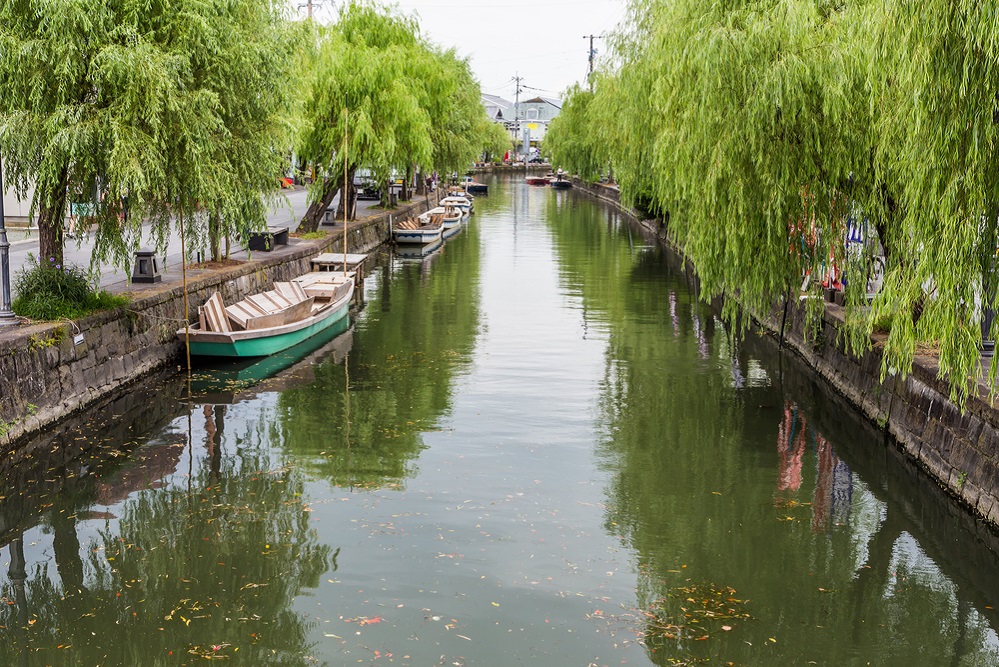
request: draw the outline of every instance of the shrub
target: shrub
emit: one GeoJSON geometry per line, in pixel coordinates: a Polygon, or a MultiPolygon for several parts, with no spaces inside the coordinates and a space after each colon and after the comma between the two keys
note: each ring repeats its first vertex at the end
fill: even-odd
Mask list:
{"type": "Polygon", "coordinates": [[[127,303],[127,299],[95,288],[81,267],[60,266],[51,258],[47,264],[40,263],[33,255],[29,255],[28,262],[14,279],[14,289],[18,296],[12,304],[12,310],[21,316],[37,320],[75,319],[96,311],[118,307],[127,303]]]}

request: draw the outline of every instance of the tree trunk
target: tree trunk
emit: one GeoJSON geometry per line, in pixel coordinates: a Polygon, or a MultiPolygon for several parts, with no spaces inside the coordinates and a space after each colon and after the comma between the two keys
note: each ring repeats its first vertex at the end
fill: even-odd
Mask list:
{"type": "Polygon", "coordinates": [[[416,172],[416,196],[425,196],[427,193],[426,178],[422,172],[416,172]]]}
{"type": "Polygon", "coordinates": [[[352,220],[356,218],[356,198],[357,190],[353,183],[356,171],[356,167],[350,167],[346,179],[347,191],[345,196],[341,196],[340,203],[336,213],[336,217],[338,221],[344,220],[344,206],[346,202],[348,208],[347,219],[352,220]]]}
{"type": "Polygon", "coordinates": [[[211,261],[217,262],[222,260],[221,247],[221,242],[222,230],[220,222],[217,215],[213,213],[209,215],[208,222],[208,233],[211,257],[211,261]]]}
{"type": "Polygon", "coordinates": [[[400,197],[401,201],[409,201],[411,197],[410,191],[411,180],[412,182],[413,171],[411,167],[407,167],[405,178],[402,187],[402,191],[400,197]]]}
{"type": "Polygon", "coordinates": [[[330,179],[324,183],[321,198],[312,203],[300,222],[298,229],[301,232],[313,232],[317,230],[327,209],[339,190],[341,183],[336,179],[330,179]]]}
{"type": "Polygon", "coordinates": [[[66,191],[66,181],[67,171],[64,167],[60,172],[57,182],[51,184],[49,188],[49,194],[43,198],[39,207],[38,223],[39,245],[39,262],[43,265],[49,263],[63,265],[64,223],[64,216],[67,196],[66,191]]]}

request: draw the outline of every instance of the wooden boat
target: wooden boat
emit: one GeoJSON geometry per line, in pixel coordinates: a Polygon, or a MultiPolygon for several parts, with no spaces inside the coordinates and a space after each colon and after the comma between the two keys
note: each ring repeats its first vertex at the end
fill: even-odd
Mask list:
{"type": "Polygon", "coordinates": [[[465,176],[462,185],[467,192],[473,193],[488,194],[488,185],[474,181],[470,176],[465,176]]]}
{"type": "Polygon", "coordinates": [[[460,209],[452,206],[438,206],[418,216],[418,220],[424,221],[428,221],[435,215],[442,215],[443,238],[448,238],[458,232],[464,216],[460,209]]]}
{"type": "Polygon", "coordinates": [[[219,293],[215,292],[199,309],[199,322],[178,330],[177,335],[181,341],[189,340],[191,356],[254,357],[267,356],[286,349],[303,341],[337,323],[347,316],[354,289],[354,275],[328,272],[313,272],[301,276],[289,282],[277,282],[273,290],[250,296],[230,306],[225,306],[219,293]]]}
{"type": "Polygon", "coordinates": [[[559,175],[549,180],[549,183],[552,188],[561,189],[568,189],[572,187],[572,182],[561,175],[559,175]]]}
{"type": "Polygon", "coordinates": [[[440,200],[440,205],[447,207],[448,206],[453,206],[461,210],[463,214],[463,219],[467,219],[474,210],[474,205],[471,199],[464,196],[452,195],[448,195],[448,196],[440,200]]]}
{"type": "Polygon", "coordinates": [[[394,243],[401,245],[426,245],[442,239],[444,214],[434,215],[426,218],[410,219],[394,223],[392,231],[394,243]]]}
{"type": "Polygon", "coordinates": [[[542,176],[527,176],[524,181],[529,185],[542,185],[547,186],[549,183],[549,178],[542,176]]]}

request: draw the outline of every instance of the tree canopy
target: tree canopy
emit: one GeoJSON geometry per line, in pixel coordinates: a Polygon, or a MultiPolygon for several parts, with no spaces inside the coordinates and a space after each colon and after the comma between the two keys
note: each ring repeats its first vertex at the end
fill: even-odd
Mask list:
{"type": "MultiPolygon", "coordinates": [[[[687,0],[632,0],[628,20],[614,37],[614,57],[595,79],[594,91],[571,89],[562,117],[553,122],[546,148],[559,161],[589,179],[612,167],[626,201],[663,215],[676,242],[697,266],[705,297],[737,293],[742,304],[764,312],[782,299],[796,300],[803,276],[825,277],[834,264],[847,279],[850,339],[858,350],[869,344],[875,324],[888,329],[883,370],[910,368],[918,344],[927,342],[939,348],[941,374],[949,378],[955,398],[963,398],[976,380],[980,356],[979,303],[995,306],[994,261],[999,213],[992,194],[997,191],[996,16],[979,3],[858,1],[831,3],[820,0],[753,0],[708,4],[687,0]],[[864,297],[868,258],[881,242],[888,266],[884,285],[869,308],[864,297]],[[867,231],[863,253],[846,253],[845,240],[849,229],[867,231]]],[[[813,314],[821,308],[821,300],[809,299],[813,314]]]]}
{"type": "Polygon", "coordinates": [[[41,255],[62,259],[64,216],[71,211],[99,224],[94,257],[128,263],[130,251],[138,244],[142,220],[153,219],[156,238],[163,244],[174,216],[205,212],[240,228],[263,223],[264,206],[260,196],[273,191],[284,151],[290,148],[298,45],[295,33],[276,6],[256,0],[147,2],[128,0],[13,0],[0,6],[0,150],[16,190],[22,195],[34,187],[33,211],[38,214],[41,255]],[[69,202],[82,205],[68,211],[69,202]]]}
{"type": "Polygon", "coordinates": [[[302,229],[314,229],[344,180],[345,168],[349,185],[357,168],[370,169],[379,181],[385,181],[394,172],[407,175],[414,168],[424,171],[450,171],[468,166],[490,141],[489,126],[481,100],[480,87],[472,76],[467,62],[450,50],[442,50],[421,37],[416,20],[393,9],[366,2],[354,2],[342,7],[338,23],[320,32],[318,52],[312,70],[304,117],[304,130],[298,147],[301,158],[316,166],[317,180],[312,205],[302,223],[302,229]]]}

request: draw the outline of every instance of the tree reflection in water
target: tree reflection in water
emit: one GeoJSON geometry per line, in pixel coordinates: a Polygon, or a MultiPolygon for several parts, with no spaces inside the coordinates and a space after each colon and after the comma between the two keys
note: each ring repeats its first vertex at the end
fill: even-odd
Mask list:
{"type": "Polygon", "coordinates": [[[178,656],[239,657],[246,665],[300,664],[312,650],[306,638],[313,625],[292,610],[292,602],[304,589],[317,587],[320,575],[335,562],[332,547],[319,543],[301,501],[305,480],[260,438],[261,425],[247,422],[235,440],[240,446],[225,446],[225,406],[201,406],[206,417],[204,451],[198,452],[189,491],[180,449],[172,442],[153,443],[139,450],[128,463],[78,495],[67,494],[63,502],[47,508],[44,532],[51,532],[55,572],[48,567],[49,552],[40,546],[45,538],[35,534],[30,564],[25,562],[22,539],[10,541],[11,562],[0,623],[15,641],[0,642],[0,663],[7,664],[177,664],[178,656]],[[111,512],[87,512],[95,498],[110,506],[111,512]],[[98,529],[80,517],[103,519],[104,527],[98,529]],[[82,523],[89,526],[82,545],[79,537],[82,523]]]}

